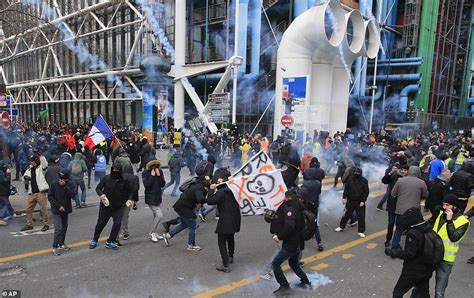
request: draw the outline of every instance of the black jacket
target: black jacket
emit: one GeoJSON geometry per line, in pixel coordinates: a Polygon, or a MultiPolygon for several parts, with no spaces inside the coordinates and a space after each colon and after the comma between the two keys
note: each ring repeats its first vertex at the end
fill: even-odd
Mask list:
{"type": "Polygon", "coordinates": [[[143,183],[145,188],[145,203],[149,205],[155,206],[159,206],[162,202],[162,189],[165,185],[165,181],[163,172],[160,168],[160,176],[152,176],[150,170],[144,170],[142,174],[143,183]]]}
{"type": "Polygon", "coordinates": [[[124,178],[128,183],[131,188],[132,194],[132,198],[134,202],[138,202],[139,200],[139,194],[140,184],[139,177],[135,175],[126,173],[124,173],[123,176],[124,178]]]}
{"type": "MultiPolygon", "coordinates": [[[[6,172],[6,167],[3,167],[3,169],[0,169],[0,197],[9,197],[10,195],[11,178],[9,173],[8,175],[6,172]]],[[[1,164],[0,167],[2,167],[1,164]]]]}
{"type": "Polygon", "coordinates": [[[219,219],[217,224],[215,234],[232,234],[236,233],[240,231],[241,221],[241,216],[240,209],[239,205],[235,199],[232,192],[227,185],[224,184],[219,186],[216,192],[208,195],[207,202],[210,205],[216,205],[219,213],[219,219]]]}
{"type": "Polygon", "coordinates": [[[343,194],[343,197],[350,201],[365,202],[369,194],[369,190],[368,183],[367,179],[361,176],[351,175],[345,182],[343,194]]]}
{"type": "Polygon", "coordinates": [[[179,174],[181,170],[185,165],[185,162],[181,154],[177,153],[175,153],[169,161],[168,164],[169,169],[170,173],[177,173],[179,174]]]}
{"type": "Polygon", "coordinates": [[[442,204],[443,197],[446,195],[449,190],[449,186],[447,182],[442,180],[438,178],[436,178],[436,179],[429,183],[429,196],[425,204],[428,209],[432,210],[437,206],[441,206],[442,204]]]}
{"type": "Polygon", "coordinates": [[[53,182],[50,186],[48,193],[48,200],[51,205],[51,212],[54,214],[67,214],[72,212],[72,206],[71,201],[75,196],[77,191],[75,183],[69,179],[64,186],[60,185],[58,180],[53,182]],[[59,209],[62,206],[65,210],[64,212],[60,212],[59,209]]]}
{"type": "Polygon", "coordinates": [[[180,195],[180,197],[177,201],[173,206],[174,210],[179,214],[177,215],[187,218],[196,219],[196,215],[193,211],[198,203],[205,203],[206,199],[207,192],[203,184],[199,181],[192,185],[180,195]]]}
{"type": "Polygon", "coordinates": [[[474,187],[474,176],[465,170],[464,171],[464,167],[460,167],[462,168],[460,169],[454,173],[450,180],[450,185],[454,194],[455,194],[459,197],[465,198],[469,198],[471,193],[471,191],[474,187]]]}
{"type": "Polygon", "coordinates": [[[311,212],[316,213],[319,206],[321,190],[321,183],[318,178],[319,176],[318,169],[310,168],[304,173],[303,178],[304,178],[302,187],[299,191],[299,194],[303,200],[305,208],[311,212]]]}
{"type": "Polygon", "coordinates": [[[130,145],[127,150],[128,155],[129,154],[131,162],[135,164],[140,162],[140,157],[139,153],[138,148],[135,144],[130,144],[130,145]]]}
{"type": "Polygon", "coordinates": [[[50,187],[53,183],[58,181],[59,179],[59,174],[61,170],[61,168],[59,165],[59,164],[54,163],[50,163],[47,170],[46,171],[44,176],[45,176],[46,181],[50,187]]]}
{"type": "Polygon", "coordinates": [[[96,188],[96,193],[100,196],[105,193],[111,205],[105,208],[109,208],[118,209],[124,207],[125,203],[129,200],[133,200],[132,189],[127,180],[123,178],[116,180],[113,179],[109,173],[100,181],[96,188]]]}
{"type": "Polygon", "coordinates": [[[382,179],[382,183],[388,185],[387,190],[387,196],[388,194],[387,203],[387,211],[394,213],[396,209],[397,197],[392,197],[391,192],[396,183],[400,177],[402,177],[398,172],[393,174],[391,172],[391,168],[389,168],[388,170],[387,168],[385,175],[382,179]]]}
{"type": "Polygon", "coordinates": [[[297,253],[303,248],[304,242],[303,238],[301,236],[301,232],[304,227],[304,214],[303,216],[304,206],[300,201],[294,200],[286,201],[277,209],[275,219],[271,223],[270,232],[277,235],[278,238],[283,241],[282,248],[286,251],[292,253],[297,253]]]}

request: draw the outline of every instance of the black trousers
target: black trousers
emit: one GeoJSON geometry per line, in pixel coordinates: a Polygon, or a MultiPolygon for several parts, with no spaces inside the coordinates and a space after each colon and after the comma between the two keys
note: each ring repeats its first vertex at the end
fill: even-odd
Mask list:
{"type": "Polygon", "coordinates": [[[430,297],[429,290],[429,281],[432,275],[415,278],[414,274],[406,274],[402,269],[402,273],[393,291],[393,298],[402,298],[404,294],[406,294],[409,290],[413,288],[412,293],[410,297],[421,297],[430,297]]]}
{"type": "Polygon", "coordinates": [[[223,263],[224,266],[229,266],[229,257],[233,257],[235,250],[235,242],[234,235],[236,234],[218,234],[218,245],[221,256],[223,263]]]}
{"type": "Polygon", "coordinates": [[[354,211],[357,213],[358,225],[358,232],[360,233],[364,233],[365,231],[365,203],[363,207],[360,207],[360,202],[356,201],[348,201],[347,200],[345,213],[340,222],[340,227],[344,229],[346,225],[354,211]]]}
{"type": "Polygon", "coordinates": [[[99,214],[97,223],[95,229],[93,240],[97,242],[103,230],[111,217],[113,220],[113,224],[109,238],[107,241],[111,242],[112,241],[116,241],[118,234],[120,230],[122,221],[123,213],[123,208],[115,209],[111,207],[106,207],[100,204],[99,214]]]}

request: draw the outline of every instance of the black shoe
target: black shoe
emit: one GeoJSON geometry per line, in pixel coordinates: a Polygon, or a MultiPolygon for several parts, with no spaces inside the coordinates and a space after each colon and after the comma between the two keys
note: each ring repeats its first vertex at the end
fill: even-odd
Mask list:
{"type": "Polygon", "coordinates": [[[169,233],[170,224],[167,222],[165,222],[161,225],[163,226],[166,233],[169,233]]]}
{"type": "Polygon", "coordinates": [[[320,243],[318,245],[318,251],[322,252],[324,249],[323,245],[320,243]]]}
{"type": "Polygon", "coordinates": [[[129,240],[130,236],[129,234],[124,234],[123,236],[123,240],[126,240],[124,241],[129,240]]]}
{"type": "Polygon", "coordinates": [[[386,248],[390,247],[391,245],[391,241],[386,241],[384,244],[386,248]]]}
{"type": "Polygon", "coordinates": [[[122,244],[117,240],[113,242],[119,247],[122,247],[122,244]]]}
{"type": "Polygon", "coordinates": [[[42,229],[41,228],[41,232],[45,232],[49,230],[49,225],[44,225],[42,229]]]}
{"type": "Polygon", "coordinates": [[[33,226],[29,225],[27,225],[20,230],[23,231],[32,230],[33,228],[33,226]]]}
{"type": "Polygon", "coordinates": [[[304,289],[312,289],[312,287],[311,282],[307,281],[309,282],[300,282],[298,285],[299,288],[304,289]]]}
{"type": "Polygon", "coordinates": [[[229,257],[229,263],[232,264],[233,264],[234,258],[233,257],[229,257]]]}
{"type": "Polygon", "coordinates": [[[304,268],[305,263],[302,261],[300,261],[299,264],[301,268],[304,268]]]}
{"type": "Polygon", "coordinates": [[[216,265],[216,270],[219,271],[227,273],[230,273],[231,271],[230,267],[229,266],[225,266],[222,264],[217,266],[216,265]]]}
{"type": "Polygon", "coordinates": [[[468,259],[467,263],[470,264],[474,264],[474,257],[470,257],[472,258],[468,259]]]}
{"type": "Polygon", "coordinates": [[[276,295],[283,295],[288,294],[288,293],[290,289],[290,287],[288,286],[283,286],[279,285],[281,286],[276,290],[273,293],[276,295]]]}
{"type": "Polygon", "coordinates": [[[390,257],[392,257],[392,251],[390,247],[386,247],[384,252],[385,252],[386,255],[390,257]]]}

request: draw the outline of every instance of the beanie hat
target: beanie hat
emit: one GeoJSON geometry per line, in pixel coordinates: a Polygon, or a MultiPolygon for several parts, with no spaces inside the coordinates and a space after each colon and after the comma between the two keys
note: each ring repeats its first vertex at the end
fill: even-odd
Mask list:
{"type": "Polygon", "coordinates": [[[68,169],[62,169],[59,174],[59,178],[65,180],[69,179],[70,175],[70,173],[68,169]]]}
{"type": "Polygon", "coordinates": [[[404,212],[400,219],[400,225],[406,229],[408,229],[413,226],[421,223],[424,222],[424,219],[420,209],[416,207],[411,207],[413,208],[410,208],[404,212]]]}
{"type": "Polygon", "coordinates": [[[443,203],[447,203],[456,207],[459,208],[460,201],[456,195],[451,193],[450,194],[446,194],[443,198],[443,203]]]}

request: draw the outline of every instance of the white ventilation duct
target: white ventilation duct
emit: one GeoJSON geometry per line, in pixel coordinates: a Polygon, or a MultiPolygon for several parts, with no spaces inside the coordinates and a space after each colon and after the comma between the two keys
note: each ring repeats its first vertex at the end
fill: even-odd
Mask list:
{"type": "Polygon", "coordinates": [[[314,130],[335,132],[346,130],[348,108],[350,77],[350,68],[355,59],[360,56],[366,56],[371,59],[375,58],[378,52],[380,40],[378,27],[373,21],[365,21],[358,11],[354,10],[346,13],[337,0],[330,0],[323,4],[313,7],[296,18],[284,34],[278,51],[275,102],[275,115],[274,136],[280,135],[283,128],[281,121],[282,117],[288,119],[293,118],[293,123],[290,127],[298,134],[304,138],[307,132],[311,137],[314,130]],[[282,98],[294,97],[292,108],[285,104],[282,98]]]}

